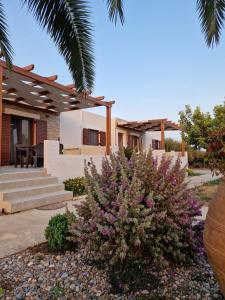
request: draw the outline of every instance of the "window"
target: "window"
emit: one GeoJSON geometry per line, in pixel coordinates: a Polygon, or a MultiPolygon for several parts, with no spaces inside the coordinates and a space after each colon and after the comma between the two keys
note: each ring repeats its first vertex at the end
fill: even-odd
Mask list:
{"type": "Polygon", "coordinates": [[[89,134],[88,132],[89,136],[89,145],[97,145],[95,146],[99,145],[99,140],[98,136],[99,138],[99,133],[98,131],[89,129],[89,134]]]}
{"type": "Polygon", "coordinates": [[[83,144],[86,145],[101,146],[105,146],[106,144],[106,134],[105,132],[91,129],[88,129],[84,128],[83,131],[83,144]]]}
{"type": "Polygon", "coordinates": [[[123,147],[123,133],[120,133],[119,131],[118,136],[118,144],[120,149],[124,148],[123,147]]]}
{"type": "Polygon", "coordinates": [[[159,150],[160,148],[160,141],[158,140],[153,139],[152,142],[152,149],[155,150],[159,150]]]}
{"type": "Polygon", "coordinates": [[[137,151],[140,149],[140,140],[139,136],[133,135],[128,135],[128,147],[137,151]]]}

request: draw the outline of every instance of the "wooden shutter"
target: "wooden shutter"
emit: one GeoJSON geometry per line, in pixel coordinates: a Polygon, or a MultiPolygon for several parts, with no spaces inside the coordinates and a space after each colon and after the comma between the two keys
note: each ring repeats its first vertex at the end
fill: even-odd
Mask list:
{"type": "Polygon", "coordinates": [[[100,146],[105,146],[106,144],[106,132],[101,131],[99,132],[100,136],[100,146]]]}
{"type": "Polygon", "coordinates": [[[132,146],[132,136],[128,134],[128,139],[127,146],[130,148],[132,148],[133,144],[132,146]]]}
{"type": "Polygon", "coordinates": [[[10,124],[11,120],[11,116],[7,114],[2,114],[2,150],[1,148],[2,154],[1,152],[2,158],[1,165],[9,165],[10,163],[10,146],[11,140],[10,142],[11,136],[11,128],[10,124]]]}
{"type": "Polygon", "coordinates": [[[83,128],[83,145],[89,145],[89,129],[85,128],[83,128]]]}
{"type": "Polygon", "coordinates": [[[47,121],[43,120],[37,120],[36,123],[36,144],[43,143],[45,139],[46,141],[47,139],[47,121]]]}

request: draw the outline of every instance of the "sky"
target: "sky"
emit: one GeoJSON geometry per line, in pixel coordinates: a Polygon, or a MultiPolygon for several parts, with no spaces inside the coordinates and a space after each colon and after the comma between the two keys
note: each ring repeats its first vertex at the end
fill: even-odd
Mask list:
{"type": "MultiPolygon", "coordinates": [[[[129,120],[143,120],[157,118],[167,118],[173,121],[178,121],[178,112],[183,110],[185,105],[190,103],[192,107],[199,105],[205,111],[211,111],[215,105],[223,103],[225,94],[225,35],[223,31],[219,46],[210,49],[206,46],[199,22],[196,10],[196,0],[155,0],[124,0],[125,18],[125,26],[115,25],[109,21],[106,6],[106,0],[90,0],[94,30],[93,35],[96,63],[96,77],[93,95],[98,96],[104,95],[106,100],[116,100],[112,113],[114,116],[129,120]]],[[[8,21],[11,41],[15,51],[14,63],[19,66],[24,66],[35,63],[35,72],[46,77],[58,73],[58,81],[65,84],[71,84],[72,80],[66,64],[48,35],[39,26],[34,19],[21,4],[21,0],[3,0],[8,21]]],[[[104,114],[103,108],[97,108],[93,112],[104,114]]]]}

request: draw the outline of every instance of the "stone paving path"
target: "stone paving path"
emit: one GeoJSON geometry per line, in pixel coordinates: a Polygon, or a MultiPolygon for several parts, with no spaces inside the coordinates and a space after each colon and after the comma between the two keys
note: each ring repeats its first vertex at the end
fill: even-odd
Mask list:
{"type": "MultiPolygon", "coordinates": [[[[45,241],[44,234],[44,230],[46,227],[50,218],[54,215],[58,213],[64,213],[66,208],[59,208],[61,209],[49,210],[44,210],[34,209],[10,215],[4,215],[0,216],[0,258],[7,256],[14,253],[18,252],[34,245],[45,241]]],[[[216,178],[217,177],[212,177],[211,172],[206,170],[197,170],[204,175],[198,176],[190,177],[186,179],[188,182],[188,187],[191,188],[198,186],[206,182],[216,178]]],[[[73,205],[78,202],[74,201],[68,201],[68,207],[71,211],[75,210],[73,205]]],[[[202,211],[203,213],[203,220],[206,216],[207,212],[207,207],[203,207],[202,211]]]]}
{"type": "Polygon", "coordinates": [[[188,188],[193,188],[201,185],[212,180],[219,178],[221,178],[221,175],[217,176],[213,176],[210,170],[195,169],[194,172],[199,173],[203,175],[197,176],[187,177],[186,180],[188,183],[188,188]]]}
{"type": "MultiPolygon", "coordinates": [[[[4,257],[9,255],[20,251],[37,244],[45,241],[44,231],[51,217],[56,214],[65,212],[65,206],[58,209],[50,210],[34,209],[30,210],[9,215],[4,215],[0,216],[0,258],[4,257]]],[[[67,204],[69,211],[75,211],[74,205],[77,201],[68,201],[67,204]]]]}

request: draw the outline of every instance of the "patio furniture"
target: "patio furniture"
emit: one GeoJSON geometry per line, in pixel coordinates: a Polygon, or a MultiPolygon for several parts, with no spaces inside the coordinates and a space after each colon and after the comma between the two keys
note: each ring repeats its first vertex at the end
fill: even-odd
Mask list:
{"type": "Polygon", "coordinates": [[[39,166],[43,166],[44,154],[44,144],[42,143],[38,143],[40,144],[35,145],[33,149],[33,153],[34,153],[32,157],[34,166],[36,169],[39,166]]]}
{"type": "Polygon", "coordinates": [[[26,168],[28,168],[29,164],[31,161],[32,156],[33,146],[20,144],[17,144],[16,146],[15,144],[14,159],[15,168],[17,168],[18,163],[18,159],[21,167],[22,169],[24,166],[24,162],[26,162],[26,168]]]}

